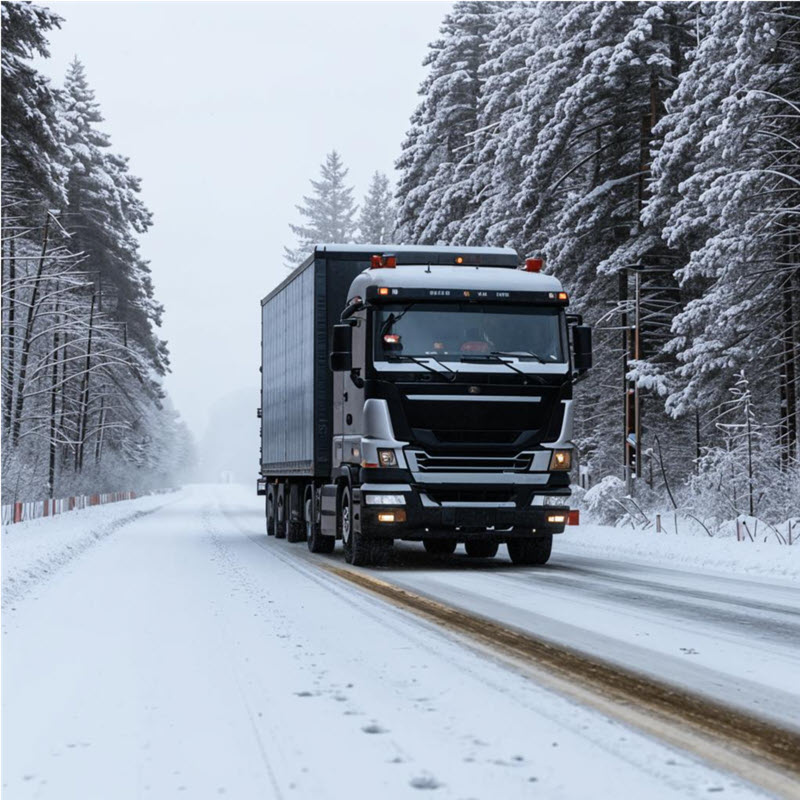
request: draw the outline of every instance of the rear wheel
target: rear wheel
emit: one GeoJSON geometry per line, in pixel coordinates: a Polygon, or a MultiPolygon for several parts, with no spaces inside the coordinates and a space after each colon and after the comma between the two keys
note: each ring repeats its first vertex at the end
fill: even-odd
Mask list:
{"type": "Polygon", "coordinates": [[[552,534],[526,539],[514,539],[507,542],[508,553],[513,563],[523,565],[543,565],[547,563],[551,554],[552,544],[552,534]]]}
{"type": "Polygon", "coordinates": [[[300,487],[298,483],[293,481],[289,484],[288,495],[288,502],[286,508],[286,529],[287,541],[291,543],[302,542],[305,538],[305,529],[302,518],[302,513],[300,487]]]}
{"type": "Polygon", "coordinates": [[[449,539],[424,539],[423,543],[425,550],[429,553],[439,555],[449,555],[455,552],[457,545],[457,541],[449,539]]]}
{"type": "Polygon", "coordinates": [[[465,548],[467,556],[477,558],[487,558],[494,557],[498,550],[498,543],[490,541],[469,541],[465,543],[465,548]]]}
{"type": "Polygon", "coordinates": [[[275,539],[282,539],[286,537],[285,524],[285,517],[286,513],[285,502],[285,484],[281,482],[276,485],[275,494],[275,539]]]}
{"type": "Polygon", "coordinates": [[[267,489],[266,500],[266,531],[268,536],[275,536],[275,491],[273,485],[270,484],[267,489]]]}
{"type": "Polygon", "coordinates": [[[387,539],[372,539],[355,530],[353,515],[352,495],[349,486],[344,486],[340,493],[338,523],[343,542],[346,561],[355,566],[376,566],[384,564],[388,558],[391,551],[392,541],[387,539]]]}
{"type": "Polygon", "coordinates": [[[321,534],[319,525],[314,516],[314,508],[313,497],[314,487],[312,483],[306,487],[304,499],[304,518],[308,548],[312,553],[332,553],[335,547],[336,540],[334,536],[326,536],[321,534]]]}

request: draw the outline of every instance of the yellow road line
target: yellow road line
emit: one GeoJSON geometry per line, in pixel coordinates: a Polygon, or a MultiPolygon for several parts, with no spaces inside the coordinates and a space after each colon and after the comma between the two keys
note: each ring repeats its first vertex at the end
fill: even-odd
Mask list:
{"type": "Polygon", "coordinates": [[[322,563],[324,569],[405,609],[413,612],[467,639],[472,645],[505,661],[541,683],[669,744],[684,750],[728,772],[734,773],[777,796],[800,800],[800,733],[649,676],[502,625],[492,620],[450,606],[391,584],[361,571],[322,563]]]}

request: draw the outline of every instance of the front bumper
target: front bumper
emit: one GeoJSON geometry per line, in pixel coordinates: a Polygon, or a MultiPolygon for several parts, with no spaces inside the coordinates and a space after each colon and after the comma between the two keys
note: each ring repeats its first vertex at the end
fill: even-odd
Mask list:
{"type": "Polygon", "coordinates": [[[368,491],[361,491],[362,500],[369,494],[384,492],[403,495],[406,504],[393,506],[360,504],[360,522],[362,531],[373,537],[412,540],[443,538],[465,541],[472,539],[485,539],[487,535],[502,541],[513,538],[527,538],[564,532],[569,506],[569,488],[562,486],[552,488],[517,486],[509,487],[511,498],[500,502],[469,500],[470,496],[480,497],[482,490],[498,488],[496,484],[486,487],[474,484],[465,485],[461,490],[463,500],[437,502],[430,486],[408,484],[401,493],[396,485],[382,489],[379,484],[370,482],[368,491]],[[553,497],[554,493],[559,495],[558,504],[537,505],[543,496],[553,497]],[[379,520],[378,515],[393,514],[397,517],[404,517],[403,521],[384,522],[379,520]],[[565,522],[548,522],[547,516],[563,515],[565,522]]]}

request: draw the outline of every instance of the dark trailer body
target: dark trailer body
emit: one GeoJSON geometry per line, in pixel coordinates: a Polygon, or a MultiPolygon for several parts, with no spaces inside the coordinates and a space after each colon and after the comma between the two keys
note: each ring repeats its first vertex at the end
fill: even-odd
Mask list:
{"type": "MultiPolygon", "coordinates": [[[[354,246],[318,246],[312,255],[261,301],[262,358],[261,379],[261,474],[328,478],[332,467],[333,375],[328,364],[333,326],[338,323],[352,282],[359,273],[370,267],[370,258],[376,251],[374,245],[354,246]]],[[[462,253],[465,265],[476,259],[467,248],[436,248],[391,246],[399,264],[453,265],[453,253],[462,253]]],[[[480,253],[481,265],[517,269],[518,256],[505,253],[480,253]]]]}

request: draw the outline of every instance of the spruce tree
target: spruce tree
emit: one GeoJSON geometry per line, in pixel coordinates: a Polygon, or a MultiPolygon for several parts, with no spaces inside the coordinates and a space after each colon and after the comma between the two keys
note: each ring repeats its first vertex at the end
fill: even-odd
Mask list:
{"type": "Polygon", "coordinates": [[[284,248],[286,266],[291,269],[302,262],[309,254],[312,247],[319,243],[348,243],[354,241],[356,230],[356,224],[354,219],[357,209],[353,199],[353,188],[345,183],[348,172],[338,152],[334,149],[326,156],[326,160],[321,166],[321,180],[311,180],[313,195],[303,197],[303,204],[295,206],[306,222],[300,225],[290,224],[290,228],[297,238],[295,249],[284,248]]]}
{"type": "Polygon", "coordinates": [[[63,199],[63,185],[60,164],[63,153],[56,106],[56,94],[49,82],[31,63],[34,56],[49,56],[46,34],[61,25],[62,19],[48,9],[27,3],[2,2],[2,151],[4,188],[18,201],[60,203],[63,199]]]}
{"type": "Polygon", "coordinates": [[[424,99],[412,117],[411,126],[396,165],[401,174],[396,194],[398,201],[398,239],[405,242],[431,244],[447,242],[455,221],[459,221],[472,210],[471,166],[464,162],[465,151],[472,149],[470,137],[476,132],[480,86],[478,73],[485,59],[485,50],[501,4],[470,0],[457,3],[443,21],[440,39],[431,44],[425,63],[431,70],[419,90],[424,99]]]}
{"type": "Polygon", "coordinates": [[[160,324],[162,308],[154,299],[149,267],[140,254],[137,235],[146,232],[152,223],[152,217],[140,198],[141,182],[129,172],[127,159],[110,151],[110,138],[98,127],[103,119],[93,91],[89,86],[84,67],[76,57],[69,67],[62,96],[60,117],[68,150],[66,227],[73,233],[76,248],[86,255],[87,268],[95,274],[98,288],[102,287],[103,310],[111,313],[122,324],[127,325],[129,336],[147,355],[156,373],[163,374],[167,366],[166,348],[153,331],[160,324]]]}
{"type": "Polygon", "coordinates": [[[388,177],[377,170],[372,176],[368,190],[363,201],[358,225],[360,242],[381,244],[392,242],[395,223],[395,211],[388,177]]]}

